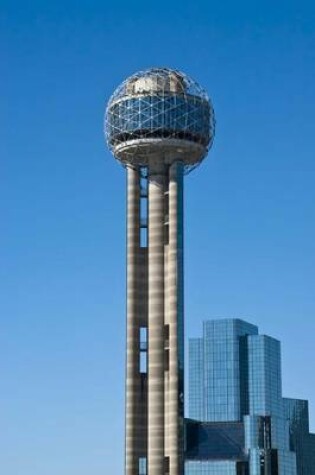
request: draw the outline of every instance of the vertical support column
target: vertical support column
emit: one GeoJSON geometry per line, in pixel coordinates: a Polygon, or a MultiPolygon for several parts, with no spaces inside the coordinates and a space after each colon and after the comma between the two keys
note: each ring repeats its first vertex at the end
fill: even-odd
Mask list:
{"type": "Polygon", "coordinates": [[[128,166],[127,171],[127,330],[126,353],[126,398],[125,402],[126,406],[125,459],[125,475],[138,475],[138,460],[137,437],[136,431],[137,425],[137,402],[139,398],[139,328],[137,314],[138,294],[137,290],[138,284],[138,269],[140,238],[140,182],[138,170],[128,166]]]}
{"type": "Polygon", "coordinates": [[[148,475],[164,475],[164,469],[164,191],[165,177],[164,166],[160,168],[152,165],[149,168],[149,220],[148,275],[149,288],[148,293],[148,340],[149,344],[148,355],[148,475]]]}
{"type": "Polygon", "coordinates": [[[184,415],[184,333],[183,298],[183,168],[181,163],[176,162],[171,165],[169,172],[169,234],[168,257],[168,309],[169,331],[169,372],[168,437],[169,446],[168,447],[170,475],[183,475],[184,471],[184,437],[183,433],[184,415]]]}

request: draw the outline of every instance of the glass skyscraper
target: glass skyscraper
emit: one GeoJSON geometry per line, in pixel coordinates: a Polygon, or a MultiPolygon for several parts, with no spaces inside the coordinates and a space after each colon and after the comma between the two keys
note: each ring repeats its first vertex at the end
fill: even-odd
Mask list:
{"type": "Polygon", "coordinates": [[[185,471],[186,475],[315,475],[315,436],[309,433],[307,401],[283,398],[281,379],[281,353],[279,341],[266,335],[259,335],[257,327],[239,319],[222,319],[203,322],[203,337],[189,340],[189,417],[186,421],[186,456],[185,471]]]}

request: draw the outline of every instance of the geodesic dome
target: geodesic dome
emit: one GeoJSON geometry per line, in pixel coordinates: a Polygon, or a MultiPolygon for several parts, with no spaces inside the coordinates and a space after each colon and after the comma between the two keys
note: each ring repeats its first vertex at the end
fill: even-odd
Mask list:
{"type": "Polygon", "coordinates": [[[116,90],[110,99],[106,110],[105,121],[105,132],[108,145],[115,157],[125,165],[129,163],[141,166],[147,166],[152,157],[168,164],[175,160],[183,161],[186,173],[199,164],[206,155],[212,144],[215,130],[215,123],[213,107],[207,93],[194,81],[182,72],[166,68],[153,68],[135,74],[123,82],[116,90]]]}

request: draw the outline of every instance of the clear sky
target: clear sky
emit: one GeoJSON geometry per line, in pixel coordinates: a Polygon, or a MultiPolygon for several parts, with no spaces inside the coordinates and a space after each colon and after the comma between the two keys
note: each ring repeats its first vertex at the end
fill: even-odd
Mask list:
{"type": "Polygon", "coordinates": [[[284,395],[310,399],[311,427],[315,432],[315,252],[315,124],[315,5],[312,0],[280,1],[141,1],[0,1],[1,100],[0,117],[1,182],[0,187],[1,226],[0,245],[1,262],[0,381],[0,472],[6,475],[119,475],[123,474],[124,354],[125,318],[125,179],[123,169],[114,161],[104,144],[102,128],[104,106],[114,88],[127,76],[149,66],[167,66],[181,69],[196,79],[209,91],[216,111],[217,133],[211,154],[201,167],[186,178],[185,205],[185,275],[186,337],[200,335],[202,319],[220,316],[239,316],[259,325],[261,331],[282,341],[284,395]]]}

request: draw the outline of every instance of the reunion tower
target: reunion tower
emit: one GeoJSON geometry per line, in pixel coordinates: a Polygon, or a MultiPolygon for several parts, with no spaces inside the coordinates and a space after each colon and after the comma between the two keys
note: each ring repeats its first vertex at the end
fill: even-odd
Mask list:
{"type": "Polygon", "coordinates": [[[105,121],[107,143],[113,154],[126,169],[127,173],[127,302],[126,409],[125,475],[184,475],[184,329],[183,278],[183,176],[199,165],[212,145],[215,124],[213,108],[205,91],[194,81],[179,71],[166,68],[153,68],[135,74],[122,83],[114,93],[107,106],[105,121]]]}

